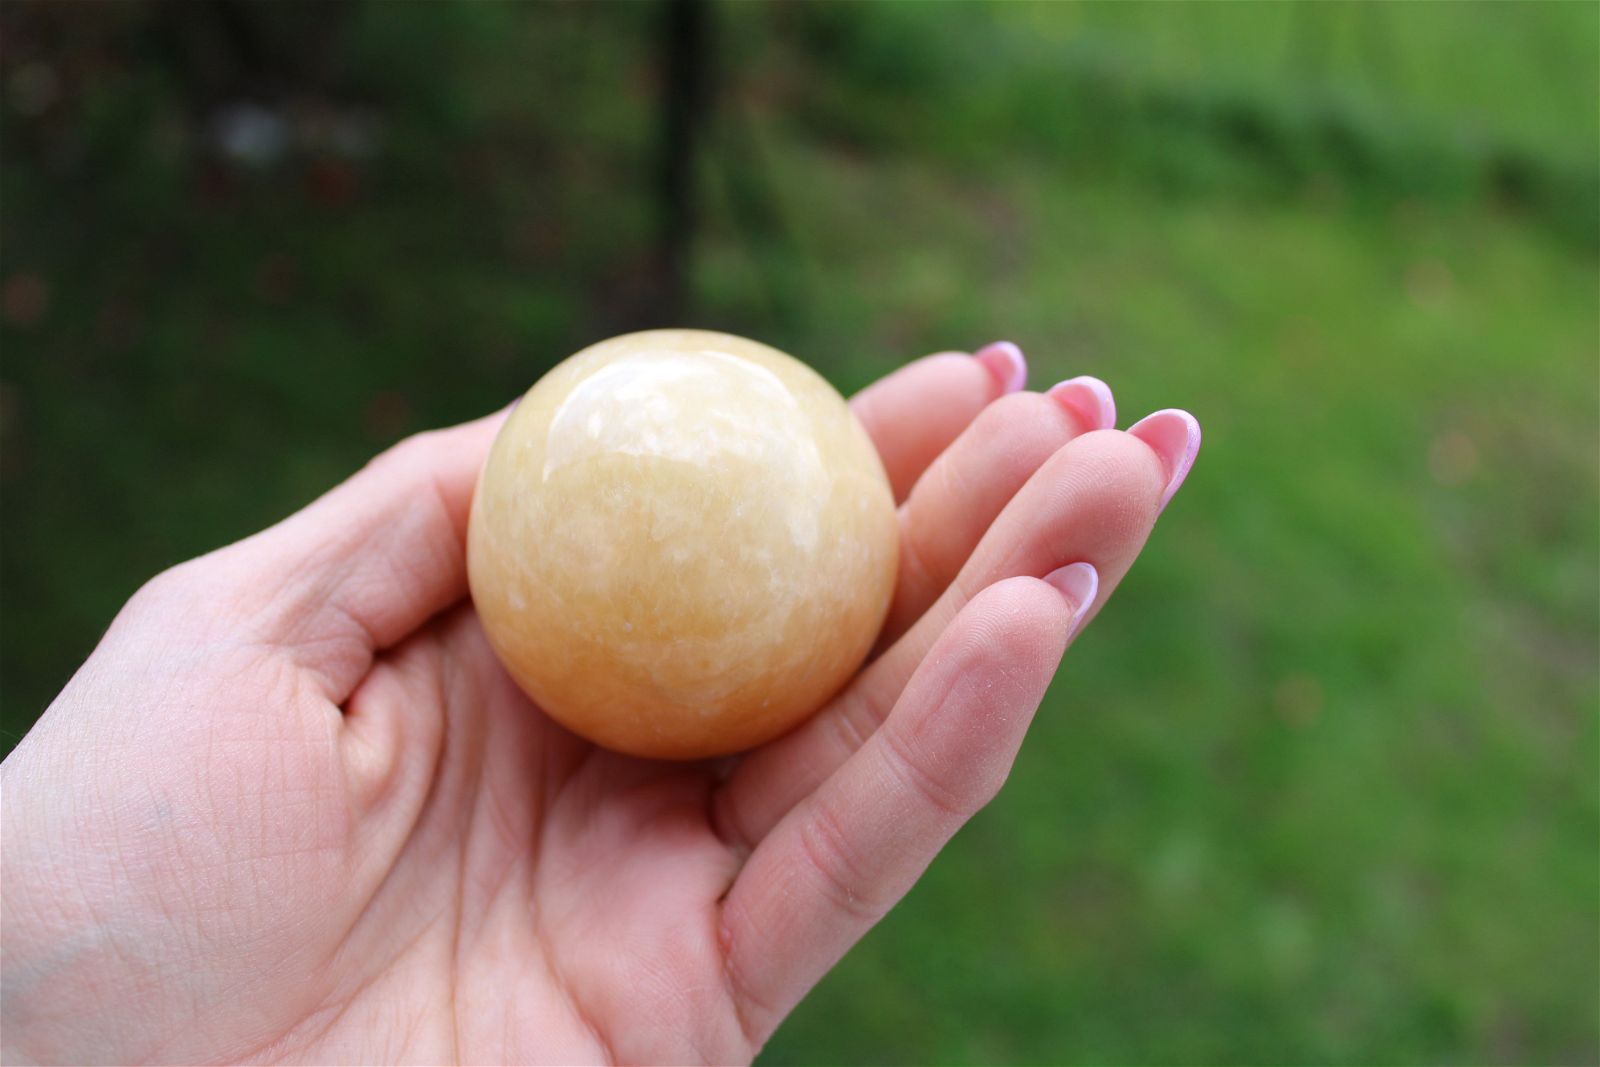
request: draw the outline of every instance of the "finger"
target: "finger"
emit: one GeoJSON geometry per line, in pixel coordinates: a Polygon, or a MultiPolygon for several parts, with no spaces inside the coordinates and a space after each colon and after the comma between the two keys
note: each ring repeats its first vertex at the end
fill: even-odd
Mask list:
{"type": "Polygon", "coordinates": [[[858,393],[849,403],[880,453],[897,502],[903,500],[930,463],[962,432],[989,402],[1002,394],[1019,390],[1026,377],[1026,363],[1015,345],[998,343],[981,350],[976,357],[952,352],[922,358],[896,371],[858,393]]]}
{"type": "Polygon", "coordinates": [[[998,514],[1035,471],[1067,441],[1090,430],[1113,426],[1116,412],[1109,388],[1094,378],[1077,378],[1052,388],[1047,394],[1021,393],[1003,397],[988,406],[917,482],[899,513],[901,536],[898,579],[879,645],[888,646],[908,628],[952,581],[998,514]]]}
{"type": "Polygon", "coordinates": [[[1042,576],[1071,561],[1091,562],[1100,575],[1099,595],[1083,617],[1090,620],[1131,565],[1155,521],[1161,497],[1183,453],[1169,459],[1141,439],[1119,431],[1096,431],[1075,438],[1052,456],[1007,505],[949,587],[892,647],[867,667],[828,706],[797,729],[745,757],[714,798],[714,813],[722,838],[739,847],[752,847],[794,806],[847,759],[874,732],[940,634],[979,590],[1012,576],[1042,576]]]}
{"type": "Polygon", "coordinates": [[[1130,434],[1143,440],[1163,458],[1167,479],[1159,507],[1164,510],[1185,480],[1197,456],[1202,440],[1201,428],[1193,415],[1181,409],[1163,409],[1144,418],[1129,429],[1130,434]]]}
{"type": "Polygon", "coordinates": [[[1078,606],[1046,583],[1021,577],[992,586],[966,606],[912,679],[884,727],[810,798],[792,811],[754,851],[730,890],[723,907],[722,934],[731,991],[753,1043],[759,1045],[820,977],[910,889],[929,863],[959,827],[994,796],[1006,778],[1026,730],[1060,659],[1078,606]]]}
{"type": "Polygon", "coordinates": [[[287,647],[299,665],[318,676],[330,699],[341,703],[365,673],[375,652],[390,647],[466,593],[465,540],[470,503],[478,474],[506,411],[462,425],[414,435],[383,453],[355,475],[285,521],[215,555],[215,565],[231,570],[243,612],[261,641],[287,647]]]}

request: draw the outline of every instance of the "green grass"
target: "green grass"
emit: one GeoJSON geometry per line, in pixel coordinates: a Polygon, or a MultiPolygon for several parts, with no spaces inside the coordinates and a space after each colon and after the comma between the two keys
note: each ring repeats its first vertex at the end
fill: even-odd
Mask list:
{"type": "MultiPolygon", "coordinates": [[[[1342,212],[1168,203],[1110,189],[1055,189],[1024,167],[980,188],[908,168],[863,174],[823,154],[785,158],[800,216],[826,210],[833,224],[811,244],[829,321],[801,351],[827,353],[851,340],[874,355],[840,360],[842,377],[867,377],[900,352],[1006,333],[1025,344],[1039,385],[1087,371],[1112,382],[1126,420],[1170,403],[1191,407],[1208,430],[1200,463],[1117,598],[1073,650],[1007,790],[934,868],[927,881],[798,1014],[771,1049],[772,1062],[1359,1062],[1584,1060],[1594,1050],[1596,953],[1595,612],[1596,354],[1593,266],[1506,222],[1474,216],[1352,217],[1342,212]],[[991,197],[1016,211],[1004,233],[985,226],[991,197]],[[934,211],[944,223],[933,241],[917,225],[934,211]]],[[[737,273],[713,256],[706,273],[732,291],[737,273]]]]}
{"type": "Polygon", "coordinates": [[[995,14],[1047,47],[1095,45],[1157,78],[1176,83],[1225,82],[1260,96],[1323,92],[1355,98],[1388,112],[1444,127],[1465,138],[1508,138],[1537,150],[1592,159],[1600,144],[1600,129],[1571,121],[1592,105],[1600,30],[1600,8],[1551,0],[1515,6],[1486,3],[1376,5],[1338,0],[1311,5],[1218,5],[1204,13],[1179,13],[1168,3],[1090,3],[1056,11],[1051,4],[1000,5],[995,14]]]}
{"type": "MultiPolygon", "coordinates": [[[[706,224],[694,271],[698,324],[739,330],[790,348],[848,391],[918,353],[1009,337],[1029,351],[1036,386],[1090,372],[1113,384],[1124,424],[1159,406],[1188,406],[1207,429],[1200,462],[1114,601],[1074,647],[1005,792],[777,1035],[766,1062],[1186,1063],[1592,1062],[1600,1057],[1600,746],[1597,269],[1597,11],[1592,5],[1178,6],[1016,5],[722,7],[724,119],[705,164],[706,224]]],[[[384,111],[387,146],[345,203],[310,199],[292,169],[200,193],[192,158],[157,135],[182,121],[171,72],[129,43],[143,16],[132,8],[98,16],[114,56],[74,99],[89,162],[60,172],[53,129],[6,117],[0,282],[27,272],[48,282],[49,308],[37,321],[1,323],[0,716],[20,736],[137,583],[163,566],[249,532],[300,505],[398,435],[500,405],[558,357],[624,324],[648,234],[649,8],[435,5],[399,18],[360,14],[341,42],[350,82],[384,111]]]]}

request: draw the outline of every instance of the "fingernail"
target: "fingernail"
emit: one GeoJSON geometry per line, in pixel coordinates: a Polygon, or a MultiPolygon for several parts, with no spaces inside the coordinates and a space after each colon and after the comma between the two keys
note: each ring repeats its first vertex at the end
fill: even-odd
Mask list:
{"type": "Polygon", "coordinates": [[[1200,447],[1202,435],[1199,423],[1190,413],[1180,409],[1165,409],[1147,416],[1129,429],[1129,433],[1145,442],[1160,456],[1166,469],[1168,481],[1161,503],[1162,510],[1182,485],[1193,464],[1200,447]]]}
{"type": "Polygon", "coordinates": [[[1076,633],[1094,602],[1098,591],[1099,577],[1097,569],[1089,562],[1077,562],[1057,569],[1042,579],[1055,588],[1067,602],[1073,614],[1069,636],[1076,633]]]}
{"type": "Polygon", "coordinates": [[[1089,430],[1111,428],[1115,426],[1116,412],[1114,397],[1108,385],[1098,378],[1085,375],[1060,382],[1046,392],[1079,418],[1080,422],[1089,430]]]}
{"type": "Polygon", "coordinates": [[[1016,344],[1006,341],[1000,341],[986,345],[974,354],[976,359],[985,366],[995,378],[1005,394],[1017,392],[1023,388],[1027,379],[1027,363],[1021,350],[1016,344]]]}

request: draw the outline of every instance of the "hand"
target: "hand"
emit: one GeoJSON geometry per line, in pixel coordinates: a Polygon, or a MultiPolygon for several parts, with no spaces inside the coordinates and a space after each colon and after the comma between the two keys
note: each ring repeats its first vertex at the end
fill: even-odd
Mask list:
{"type": "Polygon", "coordinates": [[[902,570],[878,654],[836,699],[796,731],[736,760],[694,765],[642,761],[595,748],[551,722],[516,689],[493,657],[466,596],[463,537],[474,480],[502,416],[411,438],[281,525],[157,576],[125,606],[94,653],[0,770],[3,805],[3,1029],[7,1061],[729,1062],[749,1060],[808,989],[905,893],[954,831],[998,791],[1065,646],[1125,573],[1198,448],[1198,426],[1183,412],[1158,413],[1128,433],[1111,430],[1110,392],[1092,379],[997,399],[1022,363],[1007,345],[919,360],[854,398],[901,500],[902,570]]]}

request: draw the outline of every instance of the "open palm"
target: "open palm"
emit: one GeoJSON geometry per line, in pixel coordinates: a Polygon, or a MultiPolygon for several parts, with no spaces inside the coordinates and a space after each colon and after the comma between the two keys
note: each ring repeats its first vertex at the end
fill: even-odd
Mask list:
{"type": "Polygon", "coordinates": [[[998,790],[1066,643],[1124,574],[1199,446],[1192,417],[1165,411],[1120,434],[1104,386],[1080,379],[1044,394],[1004,392],[1004,357],[930,356],[871,387],[852,403],[881,452],[901,506],[902,571],[878,654],[822,712],[790,734],[735,760],[673,765],[598,750],[544,717],[493,659],[465,593],[464,528],[473,482],[501,417],[411,439],[282,525],[157,577],[128,604],[89,660],[0,771],[4,847],[0,996],[7,1059],[77,1062],[272,1060],[310,1062],[731,1062],[748,1060],[808,989],[905,893],[946,840],[998,790]]]}

